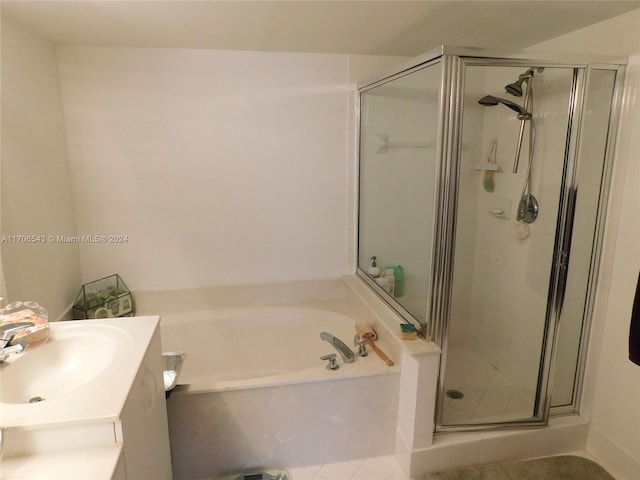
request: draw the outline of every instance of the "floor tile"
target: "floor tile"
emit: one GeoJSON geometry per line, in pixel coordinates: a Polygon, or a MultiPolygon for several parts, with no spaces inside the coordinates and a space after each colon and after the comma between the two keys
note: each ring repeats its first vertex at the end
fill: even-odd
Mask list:
{"type": "Polygon", "coordinates": [[[315,476],[322,467],[322,465],[315,465],[315,466],[292,468],[289,468],[288,471],[290,475],[292,480],[314,480],[315,476]]]}
{"type": "Polygon", "coordinates": [[[454,389],[463,393],[464,397],[459,399],[446,398],[444,404],[443,419],[445,424],[458,424],[472,421],[476,423],[484,418],[498,421],[519,416],[526,417],[532,415],[534,395],[527,395],[523,388],[513,383],[509,378],[499,371],[468,345],[455,345],[449,351],[445,389],[454,389]]]}
{"type": "Polygon", "coordinates": [[[314,478],[314,480],[350,480],[351,478],[363,462],[363,460],[340,462],[323,465],[314,478]]]}
{"type": "Polygon", "coordinates": [[[294,468],[289,469],[292,480],[410,480],[399,465],[394,455],[390,455],[356,460],[308,467],[294,468]]]}
{"type": "Polygon", "coordinates": [[[394,456],[386,456],[384,457],[376,457],[364,460],[353,476],[350,480],[374,480],[381,479],[388,480],[395,473],[398,468],[398,464],[394,456]]]}

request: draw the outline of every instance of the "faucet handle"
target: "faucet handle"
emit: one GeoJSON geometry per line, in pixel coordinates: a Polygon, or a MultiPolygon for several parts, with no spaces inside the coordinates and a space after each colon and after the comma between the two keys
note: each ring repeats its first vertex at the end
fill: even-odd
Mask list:
{"type": "Polygon", "coordinates": [[[328,363],[326,367],[329,370],[336,370],[340,368],[336,360],[337,355],[335,354],[328,354],[321,357],[319,358],[322,360],[328,360],[328,363]]]}
{"type": "Polygon", "coordinates": [[[368,356],[368,353],[366,349],[366,345],[370,342],[368,341],[370,340],[362,339],[357,333],[354,338],[354,346],[358,346],[358,351],[356,355],[360,357],[364,357],[368,356]]]}

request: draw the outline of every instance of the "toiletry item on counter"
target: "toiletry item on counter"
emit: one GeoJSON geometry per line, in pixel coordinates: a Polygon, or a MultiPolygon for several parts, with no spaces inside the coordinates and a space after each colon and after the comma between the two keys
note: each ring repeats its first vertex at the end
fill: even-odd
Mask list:
{"type": "Polygon", "coordinates": [[[404,268],[400,265],[386,265],[385,272],[391,268],[393,272],[394,286],[392,294],[396,297],[400,297],[404,295],[404,268]]]}
{"type": "Polygon", "coordinates": [[[373,256],[369,259],[372,261],[372,265],[369,268],[367,272],[370,277],[374,278],[378,278],[380,275],[380,269],[377,265],[376,260],[377,256],[373,256]]]}
{"type": "Polygon", "coordinates": [[[381,276],[375,279],[375,280],[378,285],[383,289],[388,292],[389,290],[389,283],[387,278],[383,276],[381,276]]]}
{"type": "Polygon", "coordinates": [[[386,269],[381,276],[375,279],[376,283],[386,292],[392,296],[394,295],[395,283],[395,279],[393,273],[393,269],[386,269]]]}
{"type": "Polygon", "coordinates": [[[389,267],[388,266],[385,270],[385,279],[386,277],[388,283],[387,290],[388,293],[393,296],[394,295],[395,287],[395,282],[394,269],[389,267]]]}
{"type": "Polygon", "coordinates": [[[47,341],[50,334],[50,330],[47,311],[35,302],[29,301],[24,302],[13,302],[0,310],[0,329],[3,331],[10,328],[12,324],[21,324],[27,322],[33,325],[16,332],[12,340],[13,344],[35,345],[43,343],[47,341]]]}
{"type": "Polygon", "coordinates": [[[386,354],[381,348],[376,345],[374,341],[370,341],[369,344],[371,347],[376,353],[383,361],[385,365],[390,366],[394,366],[395,364],[386,354]]]}
{"type": "Polygon", "coordinates": [[[356,331],[360,338],[368,341],[370,346],[376,353],[384,362],[388,366],[394,366],[395,364],[380,348],[375,344],[374,340],[378,340],[377,334],[371,325],[365,322],[356,322],[356,331]]]}
{"type": "Polygon", "coordinates": [[[416,327],[412,324],[408,323],[404,323],[399,326],[401,326],[402,338],[404,340],[413,340],[417,339],[417,331],[416,327]]]}
{"type": "Polygon", "coordinates": [[[377,339],[377,335],[373,327],[369,324],[365,322],[356,322],[355,326],[358,336],[363,340],[369,341],[377,339]]]}

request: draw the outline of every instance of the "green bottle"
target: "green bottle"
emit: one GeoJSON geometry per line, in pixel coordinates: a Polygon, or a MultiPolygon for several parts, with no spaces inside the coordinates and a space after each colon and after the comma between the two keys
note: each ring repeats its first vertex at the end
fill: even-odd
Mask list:
{"type": "Polygon", "coordinates": [[[387,265],[385,269],[393,269],[394,273],[394,285],[393,294],[395,297],[399,297],[403,296],[404,292],[404,268],[400,265],[387,265]]]}

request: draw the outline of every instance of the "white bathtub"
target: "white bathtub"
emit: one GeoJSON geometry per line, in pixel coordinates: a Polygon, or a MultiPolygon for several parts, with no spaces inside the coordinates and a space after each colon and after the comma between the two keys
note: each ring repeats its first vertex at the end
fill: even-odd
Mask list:
{"type": "Polygon", "coordinates": [[[304,308],[261,307],[197,312],[163,317],[161,327],[164,351],[184,351],[187,355],[178,383],[181,387],[175,393],[215,391],[299,383],[342,377],[384,373],[389,369],[375,353],[346,366],[333,347],[320,339],[320,332],[326,331],[338,337],[348,346],[352,346],[355,333],[354,320],[342,314],[324,310],[304,308]],[[327,362],[319,359],[327,353],[336,353],[340,369],[333,371],[326,370],[327,362]]]}
{"type": "Polygon", "coordinates": [[[320,332],[326,331],[336,336],[349,346],[353,345],[355,319],[339,313],[326,310],[292,307],[257,307],[203,311],[162,316],[161,328],[163,351],[184,351],[187,356],[176,388],[167,402],[174,474],[177,479],[215,478],[225,473],[256,467],[293,467],[390,454],[394,452],[398,401],[399,367],[389,367],[373,352],[351,364],[344,364],[338,354],[339,370],[330,371],[319,357],[329,353],[337,353],[333,347],[320,339],[320,332]]]}

